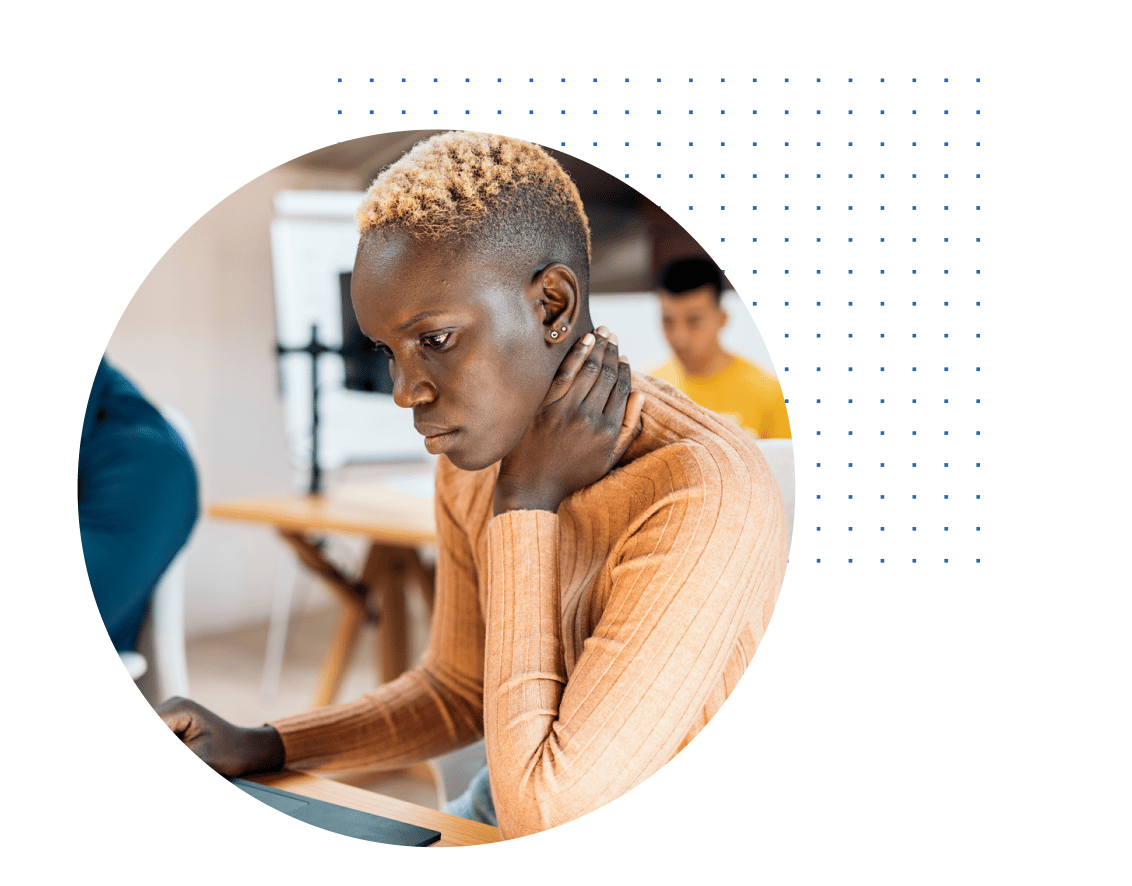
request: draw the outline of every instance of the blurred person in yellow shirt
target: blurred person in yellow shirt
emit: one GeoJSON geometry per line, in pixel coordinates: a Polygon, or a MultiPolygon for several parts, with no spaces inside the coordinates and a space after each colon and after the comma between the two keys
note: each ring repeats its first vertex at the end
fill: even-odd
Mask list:
{"type": "Polygon", "coordinates": [[[671,262],[661,272],[658,279],[658,295],[661,304],[663,331],[676,357],[651,373],[672,385],[704,407],[733,419],[755,436],[761,438],[791,438],[789,423],[781,387],[776,378],[743,358],[730,354],[722,348],[718,337],[729,317],[721,306],[722,274],[711,259],[689,258],[671,262]]]}

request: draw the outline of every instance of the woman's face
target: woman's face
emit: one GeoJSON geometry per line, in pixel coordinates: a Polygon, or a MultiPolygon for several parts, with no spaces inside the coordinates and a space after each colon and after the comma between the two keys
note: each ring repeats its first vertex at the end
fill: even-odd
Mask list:
{"type": "Polygon", "coordinates": [[[542,313],[534,285],[468,251],[457,252],[445,246],[419,243],[406,234],[395,233],[362,242],[352,276],[352,300],[361,331],[390,354],[394,402],[413,411],[414,423],[430,454],[444,453],[459,469],[476,470],[497,462],[513,449],[540,407],[561,357],[545,340],[542,313]]]}

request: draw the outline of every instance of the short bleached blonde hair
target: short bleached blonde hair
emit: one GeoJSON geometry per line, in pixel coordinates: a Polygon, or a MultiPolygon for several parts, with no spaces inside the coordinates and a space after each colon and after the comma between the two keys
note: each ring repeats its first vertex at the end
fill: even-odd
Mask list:
{"type": "Polygon", "coordinates": [[[587,292],[591,243],[589,226],[579,192],[560,164],[540,146],[517,139],[475,132],[455,131],[437,135],[420,142],[373,181],[356,216],[362,240],[388,229],[402,230],[421,240],[472,243],[478,248],[507,253],[515,260],[517,247],[530,262],[563,261],[583,280],[583,291],[587,292]]]}

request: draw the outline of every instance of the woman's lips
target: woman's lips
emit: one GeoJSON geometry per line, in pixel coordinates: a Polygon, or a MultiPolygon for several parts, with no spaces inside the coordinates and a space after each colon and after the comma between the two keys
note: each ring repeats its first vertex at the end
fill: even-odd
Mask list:
{"type": "Polygon", "coordinates": [[[424,441],[426,450],[432,454],[438,454],[447,450],[452,444],[457,433],[457,429],[448,429],[440,427],[424,425],[418,425],[415,429],[425,437],[424,441]]]}

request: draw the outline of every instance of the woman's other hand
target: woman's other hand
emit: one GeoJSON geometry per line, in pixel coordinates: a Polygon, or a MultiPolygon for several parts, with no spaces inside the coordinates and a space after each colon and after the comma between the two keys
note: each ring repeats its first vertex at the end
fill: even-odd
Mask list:
{"type": "Polygon", "coordinates": [[[185,698],[173,697],[157,707],[156,711],[170,729],[199,757],[213,769],[228,778],[258,772],[274,771],[282,768],[284,761],[284,748],[281,737],[275,727],[242,728],[229,723],[195,702],[185,698]]]}
{"type": "Polygon", "coordinates": [[[516,447],[502,460],[494,494],[494,514],[525,509],[556,511],[561,502],[572,493],[601,479],[616,465],[640,431],[644,394],[633,391],[629,363],[618,355],[616,336],[601,327],[576,342],[563,360],[540,409],[516,447]]]}

